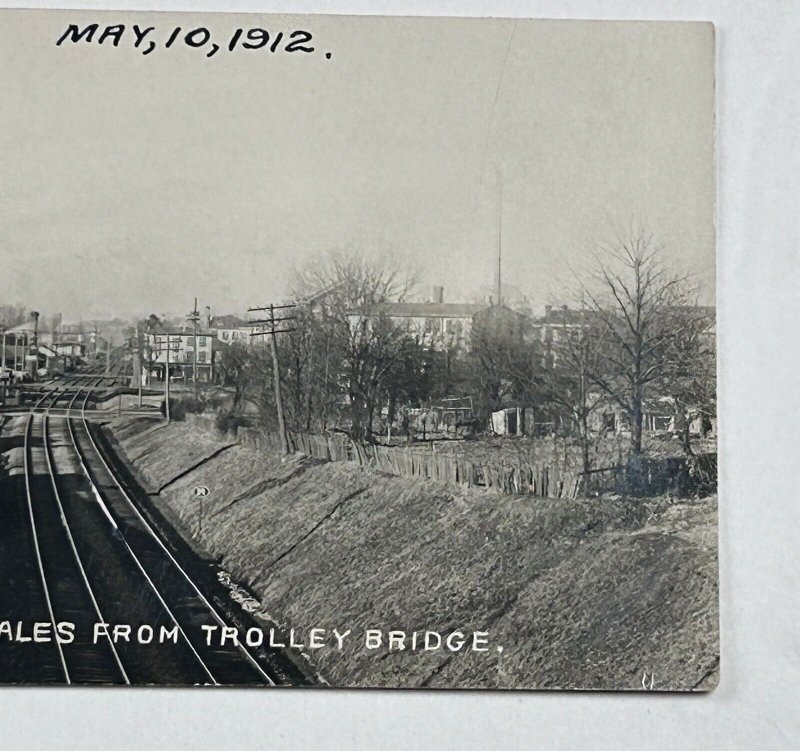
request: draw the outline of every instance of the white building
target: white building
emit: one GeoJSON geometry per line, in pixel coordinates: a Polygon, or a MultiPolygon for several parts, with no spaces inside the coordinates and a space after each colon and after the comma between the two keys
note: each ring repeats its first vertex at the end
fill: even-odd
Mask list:
{"type": "Polygon", "coordinates": [[[196,351],[197,379],[202,382],[212,382],[213,376],[214,336],[207,332],[199,332],[196,337],[193,332],[181,332],[145,334],[144,366],[150,368],[150,377],[163,379],[168,359],[171,377],[182,376],[187,381],[192,380],[195,364],[195,353],[196,351]],[[168,342],[171,342],[171,351],[167,352],[168,342]]]}

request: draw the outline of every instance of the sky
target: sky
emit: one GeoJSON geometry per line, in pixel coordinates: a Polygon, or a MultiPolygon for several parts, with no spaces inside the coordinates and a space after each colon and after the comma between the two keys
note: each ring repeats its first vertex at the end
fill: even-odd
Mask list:
{"type": "Polygon", "coordinates": [[[433,284],[445,286],[445,301],[472,301],[494,283],[501,213],[503,278],[535,305],[556,301],[575,270],[588,269],[595,247],[621,228],[646,224],[675,267],[698,278],[703,303],[714,302],[714,38],[711,24],[149,13],[2,11],[0,27],[0,302],[21,302],[68,320],[187,313],[195,300],[221,314],[288,298],[293,269],[342,249],[397,258],[416,270],[423,300],[433,284]],[[227,42],[236,27],[312,32],[313,54],[223,48],[212,58],[179,42],[167,50],[163,44],[173,28],[208,27],[216,40],[227,42]],[[149,56],[134,48],[128,27],[120,43],[54,44],[69,23],[154,25],[157,47],[149,56]]]}

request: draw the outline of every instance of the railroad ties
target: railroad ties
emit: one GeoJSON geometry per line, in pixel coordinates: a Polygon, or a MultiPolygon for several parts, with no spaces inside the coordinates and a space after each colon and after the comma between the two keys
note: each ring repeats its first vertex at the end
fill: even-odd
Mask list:
{"type": "Polygon", "coordinates": [[[29,527],[28,536],[39,577],[30,574],[28,586],[37,590],[31,598],[42,605],[36,619],[51,639],[35,646],[41,653],[37,681],[85,684],[264,685],[286,682],[286,674],[272,668],[266,655],[234,642],[207,644],[203,626],[230,626],[220,609],[199,587],[141,511],[115,473],[111,460],[93,435],[85,410],[91,393],[89,383],[84,389],[45,394],[27,418],[24,439],[24,471],[29,527]],[[64,415],[46,413],[61,399],[69,405],[64,415]]]}

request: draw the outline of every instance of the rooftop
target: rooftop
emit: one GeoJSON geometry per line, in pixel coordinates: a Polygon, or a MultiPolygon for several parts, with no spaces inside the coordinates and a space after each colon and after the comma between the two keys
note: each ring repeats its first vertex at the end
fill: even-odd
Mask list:
{"type": "Polygon", "coordinates": [[[247,320],[231,314],[227,314],[223,315],[214,315],[209,325],[212,329],[225,329],[246,328],[252,325],[247,320]]]}
{"type": "Polygon", "coordinates": [[[487,306],[479,304],[432,302],[386,302],[375,307],[376,314],[383,314],[397,318],[470,318],[487,306]]]}

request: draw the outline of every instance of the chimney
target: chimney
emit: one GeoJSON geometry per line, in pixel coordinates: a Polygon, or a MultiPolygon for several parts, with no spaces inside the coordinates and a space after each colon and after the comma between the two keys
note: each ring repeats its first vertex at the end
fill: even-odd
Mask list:
{"type": "Polygon", "coordinates": [[[437,303],[443,303],[443,286],[433,286],[432,290],[433,294],[432,298],[432,302],[437,303]]]}
{"type": "Polygon", "coordinates": [[[546,304],[545,307],[545,316],[549,317],[552,311],[552,305],[550,304],[546,304]]]}
{"type": "Polygon", "coordinates": [[[212,319],[210,306],[205,306],[205,314],[203,324],[203,329],[209,329],[212,319]]]}

